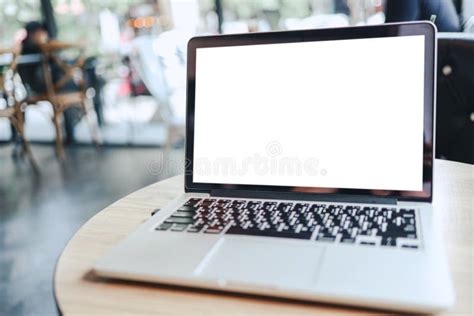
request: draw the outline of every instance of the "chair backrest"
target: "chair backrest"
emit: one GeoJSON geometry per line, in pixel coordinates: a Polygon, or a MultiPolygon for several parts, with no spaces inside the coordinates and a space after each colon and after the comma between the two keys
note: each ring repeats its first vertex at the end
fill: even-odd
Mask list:
{"type": "Polygon", "coordinates": [[[74,78],[75,86],[78,86],[78,92],[85,92],[84,69],[85,61],[84,48],[77,44],[72,44],[55,41],[52,41],[39,46],[38,53],[26,54],[21,54],[19,57],[18,73],[22,78],[27,89],[29,99],[38,101],[39,99],[50,100],[54,99],[56,94],[64,94],[63,87],[71,82],[74,78]],[[79,57],[73,62],[67,62],[61,59],[58,53],[65,49],[72,49],[79,50],[79,57]],[[78,72],[82,76],[75,76],[78,72]]]}
{"type": "Polygon", "coordinates": [[[70,81],[76,79],[80,91],[85,93],[86,86],[85,88],[84,69],[85,61],[84,48],[78,45],[58,42],[52,42],[40,46],[42,53],[42,64],[44,77],[46,85],[47,94],[51,96],[61,93],[61,89],[70,81]],[[79,49],[79,57],[72,63],[66,62],[57,55],[62,49],[79,49]],[[53,67],[59,72],[61,73],[61,78],[54,78],[53,67]],[[79,70],[81,74],[77,79],[75,75],[79,70]]]}
{"type": "Polygon", "coordinates": [[[436,129],[436,157],[451,160],[474,164],[474,57],[474,34],[462,33],[440,33],[438,37],[438,69],[437,92],[436,129]]]}

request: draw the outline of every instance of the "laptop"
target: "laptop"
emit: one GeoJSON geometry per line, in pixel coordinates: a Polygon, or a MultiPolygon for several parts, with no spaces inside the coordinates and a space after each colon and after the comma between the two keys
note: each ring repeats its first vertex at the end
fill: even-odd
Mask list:
{"type": "Polygon", "coordinates": [[[163,208],[102,256],[95,264],[94,270],[99,276],[182,286],[410,312],[436,312],[453,306],[455,298],[432,202],[433,182],[435,81],[436,65],[436,27],[430,22],[409,23],[326,29],[196,37],[189,40],[187,52],[187,90],[185,192],[163,208]]]}

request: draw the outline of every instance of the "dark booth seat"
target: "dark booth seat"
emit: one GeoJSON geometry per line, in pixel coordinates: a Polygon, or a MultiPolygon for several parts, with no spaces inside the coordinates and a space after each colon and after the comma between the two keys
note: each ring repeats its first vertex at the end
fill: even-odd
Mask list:
{"type": "Polygon", "coordinates": [[[464,33],[439,33],[438,38],[438,64],[436,126],[436,157],[461,162],[474,164],[474,119],[474,34],[464,33]]]}

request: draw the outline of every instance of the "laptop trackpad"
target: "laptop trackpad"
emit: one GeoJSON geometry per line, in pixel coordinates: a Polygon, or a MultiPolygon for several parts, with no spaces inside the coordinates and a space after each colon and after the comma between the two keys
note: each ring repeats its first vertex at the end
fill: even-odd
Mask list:
{"type": "Polygon", "coordinates": [[[224,236],[219,241],[197,267],[194,273],[202,277],[239,283],[258,283],[263,285],[293,287],[310,286],[315,283],[319,264],[322,258],[323,248],[313,245],[308,245],[290,242],[275,242],[271,240],[252,238],[241,238],[230,236],[224,236]]]}

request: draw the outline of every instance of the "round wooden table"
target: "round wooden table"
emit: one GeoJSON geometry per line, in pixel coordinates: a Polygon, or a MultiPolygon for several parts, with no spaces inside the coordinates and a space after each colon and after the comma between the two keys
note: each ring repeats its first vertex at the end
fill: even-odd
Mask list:
{"type": "MultiPolygon", "coordinates": [[[[95,260],[149,217],[152,210],[164,206],[169,201],[183,192],[183,176],[178,176],[151,185],[135,192],[114,203],[93,217],[78,231],[65,248],[57,264],[54,283],[56,300],[60,311],[66,315],[107,315],[139,314],[168,315],[263,315],[367,314],[368,310],[312,303],[209,291],[122,281],[99,278],[90,272],[95,260]]],[[[445,314],[473,315],[473,241],[472,237],[473,183],[474,170],[472,165],[435,160],[434,199],[435,211],[442,223],[444,237],[448,258],[457,296],[457,305],[445,314]]]]}

